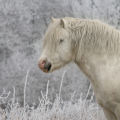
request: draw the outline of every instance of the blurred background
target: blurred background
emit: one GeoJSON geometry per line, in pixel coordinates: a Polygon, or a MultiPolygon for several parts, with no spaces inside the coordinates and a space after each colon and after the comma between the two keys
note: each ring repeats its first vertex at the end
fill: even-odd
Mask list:
{"type": "MultiPolygon", "coordinates": [[[[64,77],[62,89],[61,94],[62,99],[65,101],[69,100],[75,91],[74,98],[79,99],[81,93],[83,94],[83,98],[85,97],[90,84],[89,80],[73,62],[69,64],[59,70],[56,71],[51,74],[46,74],[41,71],[38,67],[37,63],[39,58],[42,51],[42,47],[43,39],[45,32],[51,22],[51,17],[58,18],[69,17],[73,17],[83,19],[98,19],[111,25],[120,30],[120,0],[28,0],[0,0],[0,95],[5,87],[7,92],[10,91],[13,93],[13,87],[15,87],[15,95],[19,102],[23,105],[23,98],[25,78],[28,70],[29,70],[26,93],[26,101],[29,101],[30,104],[34,102],[38,103],[38,98],[41,97],[41,90],[45,95],[48,79],[49,81],[49,92],[48,97],[52,102],[56,98],[56,94],[58,94],[61,80],[63,74],[66,69],[66,72],[64,77]]],[[[91,93],[92,95],[92,90],[91,93]]]]}

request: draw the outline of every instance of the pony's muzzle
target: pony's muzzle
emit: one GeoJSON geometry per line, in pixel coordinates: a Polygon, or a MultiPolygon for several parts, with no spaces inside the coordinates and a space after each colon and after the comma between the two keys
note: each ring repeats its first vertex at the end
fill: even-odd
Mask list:
{"type": "Polygon", "coordinates": [[[49,72],[51,68],[51,64],[46,58],[45,60],[41,59],[38,61],[38,65],[40,69],[44,72],[49,72]]]}

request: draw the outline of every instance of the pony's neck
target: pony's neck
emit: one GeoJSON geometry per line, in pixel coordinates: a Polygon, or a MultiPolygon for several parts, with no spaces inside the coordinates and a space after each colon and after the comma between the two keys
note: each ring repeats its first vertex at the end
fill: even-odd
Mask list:
{"type": "MultiPolygon", "coordinates": [[[[81,54],[79,58],[79,55],[76,55],[75,61],[74,61],[83,72],[87,77],[91,77],[88,75],[90,74],[88,68],[90,69],[89,64],[90,61],[87,61],[91,59],[90,58],[88,55],[82,54],[82,56],[81,54]]],[[[78,52],[78,54],[79,54],[79,53],[78,52]]]]}
{"type": "Polygon", "coordinates": [[[97,66],[99,66],[102,60],[101,61],[101,56],[94,55],[91,53],[89,54],[83,54],[82,53],[81,58],[77,58],[75,62],[85,75],[90,79],[91,83],[95,85],[96,84],[99,82],[97,78],[96,77],[96,72],[97,70],[98,72],[97,67],[100,68],[97,66]]]}

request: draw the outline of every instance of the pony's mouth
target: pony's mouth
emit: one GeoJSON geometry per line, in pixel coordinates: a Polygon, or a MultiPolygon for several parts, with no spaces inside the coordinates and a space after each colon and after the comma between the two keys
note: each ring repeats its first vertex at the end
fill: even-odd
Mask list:
{"type": "Polygon", "coordinates": [[[52,63],[50,68],[49,73],[53,73],[52,72],[59,69],[65,65],[64,63],[60,62],[57,64],[52,63]]]}

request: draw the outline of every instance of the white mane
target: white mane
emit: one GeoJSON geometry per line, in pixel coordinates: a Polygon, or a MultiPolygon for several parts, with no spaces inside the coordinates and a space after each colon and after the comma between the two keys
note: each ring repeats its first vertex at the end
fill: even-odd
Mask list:
{"type": "Polygon", "coordinates": [[[68,22],[69,28],[73,30],[72,31],[71,35],[72,39],[76,39],[77,41],[76,45],[80,45],[80,47],[79,47],[81,52],[88,52],[93,51],[91,52],[102,54],[100,53],[115,54],[120,54],[120,32],[113,27],[101,22],[97,20],[85,20],[70,18],[65,18],[68,22]],[[79,42],[80,44],[77,43],[79,42]]]}

